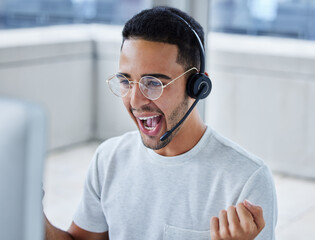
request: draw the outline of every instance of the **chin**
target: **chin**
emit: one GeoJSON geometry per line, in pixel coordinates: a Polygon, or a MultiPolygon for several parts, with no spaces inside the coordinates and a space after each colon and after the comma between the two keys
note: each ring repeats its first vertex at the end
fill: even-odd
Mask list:
{"type": "Polygon", "coordinates": [[[161,137],[153,136],[155,137],[145,135],[141,133],[141,138],[144,145],[144,146],[153,150],[158,150],[163,148],[167,146],[171,140],[171,138],[166,139],[165,141],[161,141],[160,138],[161,137]]]}

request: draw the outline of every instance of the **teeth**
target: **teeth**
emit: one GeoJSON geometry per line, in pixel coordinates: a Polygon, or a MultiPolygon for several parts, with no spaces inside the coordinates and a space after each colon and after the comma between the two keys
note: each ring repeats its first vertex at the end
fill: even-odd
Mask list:
{"type": "Polygon", "coordinates": [[[150,131],[154,129],[154,127],[152,127],[144,126],[144,128],[150,131]]]}
{"type": "Polygon", "coordinates": [[[143,117],[138,117],[139,120],[143,121],[143,126],[146,130],[151,131],[155,129],[157,127],[155,126],[153,127],[147,126],[147,121],[149,120],[154,121],[151,119],[153,119],[160,116],[161,115],[153,115],[155,116],[143,117]]]}
{"type": "Polygon", "coordinates": [[[160,116],[158,115],[154,115],[156,116],[144,117],[139,117],[140,120],[146,120],[154,118],[160,116]]]}

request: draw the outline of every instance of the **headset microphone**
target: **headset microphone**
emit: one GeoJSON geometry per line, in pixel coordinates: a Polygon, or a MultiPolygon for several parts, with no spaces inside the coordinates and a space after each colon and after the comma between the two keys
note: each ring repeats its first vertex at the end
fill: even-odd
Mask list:
{"type": "Polygon", "coordinates": [[[163,134],[161,138],[160,139],[161,141],[165,141],[173,132],[175,129],[179,127],[188,116],[199,101],[201,98],[203,91],[204,93],[206,89],[207,91],[207,86],[205,85],[203,85],[200,91],[200,93],[197,98],[187,112],[181,120],[170,130],[163,134]]]}
{"type": "Polygon", "coordinates": [[[205,55],[203,46],[201,41],[197,33],[196,32],[190,25],[187,21],[180,16],[174,13],[174,17],[175,16],[187,25],[192,32],[193,32],[197,39],[199,44],[198,43],[200,54],[200,72],[195,74],[194,74],[188,78],[187,83],[186,89],[188,96],[189,96],[196,99],[192,105],[182,119],[170,130],[163,134],[163,135],[160,139],[161,141],[165,141],[174,131],[176,129],[180,126],[189,115],[192,111],[200,99],[203,99],[207,97],[210,93],[212,88],[212,84],[210,78],[204,73],[205,69],[205,55]]]}

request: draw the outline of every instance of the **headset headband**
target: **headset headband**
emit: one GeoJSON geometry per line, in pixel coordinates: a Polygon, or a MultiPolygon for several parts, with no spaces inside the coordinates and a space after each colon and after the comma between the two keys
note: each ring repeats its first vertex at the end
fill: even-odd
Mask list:
{"type": "Polygon", "coordinates": [[[203,45],[201,40],[198,34],[197,33],[187,21],[180,16],[174,13],[174,17],[175,16],[177,17],[189,27],[196,37],[198,41],[199,45],[200,57],[200,73],[204,73],[205,71],[205,53],[203,45]]]}

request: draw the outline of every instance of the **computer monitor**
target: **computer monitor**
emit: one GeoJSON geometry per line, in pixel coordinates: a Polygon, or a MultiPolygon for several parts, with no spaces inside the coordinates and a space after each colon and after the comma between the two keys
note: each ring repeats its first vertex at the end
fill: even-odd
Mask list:
{"type": "Polygon", "coordinates": [[[45,117],[44,111],[36,105],[15,100],[0,98],[0,235],[2,240],[42,240],[44,236],[42,202],[42,186],[43,166],[46,142],[45,117]]]}

